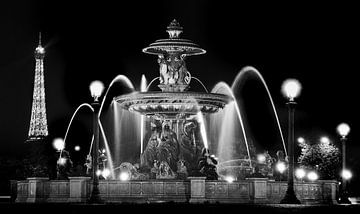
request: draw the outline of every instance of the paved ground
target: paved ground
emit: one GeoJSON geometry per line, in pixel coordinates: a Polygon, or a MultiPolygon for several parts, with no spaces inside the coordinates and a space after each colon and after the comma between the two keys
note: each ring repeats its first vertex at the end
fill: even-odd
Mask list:
{"type": "Polygon", "coordinates": [[[305,213],[307,214],[312,213],[320,214],[331,213],[343,214],[356,213],[360,213],[360,205],[289,205],[269,204],[265,205],[243,204],[195,204],[173,203],[149,204],[99,204],[95,205],[85,204],[24,204],[4,203],[0,203],[0,214],[11,213],[11,214],[18,213],[39,213],[54,214],[59,213],[63,214],[80,213],[94,213],[101,214],[108,213],[113,214],[122,213],[131,214],[140,212],[143,213],[164,213],[173,214],[174,212],[187,214],[190,213],[196,213],[200,214],[211,213],[224,214],[228,213],[235,214],[251,214],[260,213],[264,214],[275,213],[292,213],[290,214],[305,213]]]}

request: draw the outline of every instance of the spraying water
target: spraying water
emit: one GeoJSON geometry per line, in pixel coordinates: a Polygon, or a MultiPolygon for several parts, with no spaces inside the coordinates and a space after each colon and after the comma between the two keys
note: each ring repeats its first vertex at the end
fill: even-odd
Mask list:
{"type": "MultiPolygon", "coordinates": [[[[67,128],[64,139],[64,146],[65,148],[67,136],[73,120],[77,113],[82,107],[86,107],[90,108],[90,109],[93,113],[94,111],[93,107],[89,104],[88,103],[84,103],[78,106],[78,107],[73,114],[67,128]]],[[[60,156],[61,158],[62,152],[62,151],[61,149],[60,156]]],[[[93,140],[92,141],[90,147],[91,148],[93,140]]],[[[91,149],[90,150],[91,152],[91,149]]]]}
{"type": "Polygon", "coordinates": [[[134,87],[130,80],[124,75],[117,75],[111,82],[109,85],[109,86],[103,98],[103,100],[100,107],[99,114],[99,119],[102,112],[103,106],[106,99],[108,93],[110,89],[113,85],[114,84],[117,82],[125,83],[123,84],[126,85],[129,89],[134,90],[134,87]]]}
{"type": "MultiPolygon", "coordinates": [[[[248,156],[249,160],[251,160],[250,152],[245,129],[241,113],[235,97],[232,90],[227,83],[223,82],[218,82],[220,83],[216,84],[212,91],[212,92],[217,93],[221,93],[229,95],[234,100],[233,105],[235,109],[238,120],[239,119],[245,143],[248,156]]],[[[225,116],[232,112],[230,111],[225,111],[225,115],[223,118],[222,125],[222,129],[220,133],[220,138],[218,145],[221,146],[221,142],[225,142],[226,141],[225,136],[228,132],[227,132],[226,128],[230,127],[223,124],[229,119],[229,116],[225,116]]],[[[251,165],[251,161],[249,161],[250,163],[250,167],[251,165]]],[[[230,117],[232,116],[231,114],[230,117]]]]}
{"type": "Polygon", "coordinates": [[[273,111],[275,115],[279,131],[283,145],[286,156],[287,156],[287,152],[284,139],[283,136],[282,130],[280,124],[275,106],[270,92],[266,83],[264,79],[260,73],[257,69],[251,66],[247,66],[243,68],[242,68],[235,78],[231,88],[232,88],[232,91],[236,91],[238,87],[242,84],[244,76],[248,73],[252,73],[256,75],[261,81],[266,90],[272,106],[273,111]]]}
{"type": "MultiPolygon", "coordinates": [[[[142,114],[140,117],[140,125],[141,123],[140,132],[141,132],[140,135],[141,146],[140,151],[141,155],[143,153],[143,149],[144,127],[144,117],[142,114]]],[[[142,92],[146,92],[147,90],[147,81],[145,75],[143,74],[141,79],[140,90],[142,92]]]]}
{"type": "Polygon", "coordinates": [[[147,92],[149,88],[155,80],[160,79],[160,77],[157,77],[155,78],[150,82],[146,88],[146,90],[147,92]]]}

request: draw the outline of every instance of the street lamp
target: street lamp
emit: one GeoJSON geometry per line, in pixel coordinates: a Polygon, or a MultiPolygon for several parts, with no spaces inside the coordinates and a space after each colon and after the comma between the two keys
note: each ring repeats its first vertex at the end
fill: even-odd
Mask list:
{"type": "Polygon", "coordinates": [[[300,204],[300,202],[297,198],[294,189],[294,114],[296,103],[294,100],[300,93],[301,89],[301,85],[299,81],[295,79],[288,79],[283,82],[281,90],[284,96],[288,98],[288,102],[286,103],[288,107],[288,160],[289,164],[288,177],[288,183],[287,190],[285,196],[280,203],[285,204],[300,204]]]}
{"type": "Polygon", "coordinates": [[[99,110],[100,106],[98,98],[100,97],[104,89],[104,85],[101,81],[95,80],[97,81],[93,81],[90,85],[90,89],[91,95],[94,99],[94,102],[90,105],[92,106],[94,110],[93,121],[93,130],[94,140],[92,148],[92,163],[93,171],[92,169],[93,186],[91,194],[89,201],[91,203],[100,203],[102,202],[100,196],[99,187],[98,189],[99,179],[97,174],[98,168],[98,161],[99,139],[99,126],[98,122],[99,110]]]}
{"type": "Polygon", "coordinates": [[[312,171],[307,174],[307,178],[311,181],[315,181],[319,178],[318,174],[314,171],[312,171]]]}
{"type": "Polygon", "coordinates": [[[320,138],[320,142],[324,144],[329,144],[330,143],[330,139],[328,137],[324,136],[320,138]]]}
{"type": "Polygon", "coordinates": [[[305,143],[305,139],[302,137],[298,137],[297,140],[297,142],[301,144],[304,143],[305,143]]]}
{"type": "Polygon", "coordinates": [[[300,168],[298,168],[297,170],[296,168],[295,175],[300,181],[303,181],[304,176],[305,178],[306,173],[304,169],[300,168]]]}
{"type": "MultiPolygon", "coordinates": [[[[337,130],[338,134],[342,137],[340,138],[342,145],[342,171],[344,172],[346,169],[346,142],[347,138],[346,137],[350,131],[350,129],[349,125],[345,123],[342,123],[337,126],[337,130]]],[[[339,202],[340,203],[344,203],[349,204],[351,203],[348,198],[348,194],[347,192],[346,185],[347,181],[346,176],[342,176],[342,181],[341,196],[339,202]]]]}

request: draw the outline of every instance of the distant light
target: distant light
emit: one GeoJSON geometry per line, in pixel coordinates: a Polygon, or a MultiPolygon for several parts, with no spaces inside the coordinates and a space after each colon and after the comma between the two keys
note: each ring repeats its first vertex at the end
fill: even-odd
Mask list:
{"type": "Polygon", "coordinates": [[[62,138],[57,138],[53,140],[53,146],[55,149],[59,151],[64,149],[65,146],[64,141],[62,138]]]}
{"type": "Polygon", "coordinates": [[[225,180],[229,183],[231,183],[235,180],[234,177],[230,176],[227,176],[223,179],[225,180]]]}
{"type": "Polygon", "coordinates": [[[99,168],[96,172],[96,175],[99,176],[103,173],[102,172],[99,168]]]}
{"type": "Polygon", "coordinates": [[[106,179],[110,174],[110,170],[106,168],[102,171],[101,175],[106,179]]]}
{"type": "Polygon", "coordinates": [[[346,169],[345,169],[343,170],[342,171],[341,176],[346,180],[348,180],[352,178],[352,174],[350,170],[346,169]]]}
{"type": "Polygon", "coordinates": [[[298,137],[297,142],[300,143],[304,143],[305,141],[306,140],[302,137],[298,137]]]}
{"type": "Polygon", "coordinates": [[[102,153],[105,153],[107,151],[104,149],[102,149],[102,153]]]}
{"type": "Polygon", "coordinates": [[[329,144],[330,142],[329,138],[325,136],[324,136],[320,138],[320,142],[325,144],[329,144]]]}
{"type": "Polygon", "coordinates": [[[120,180],[122,181],[126,181],[130,179],[130,176],[128,172],[121,172],[120,175],[120,180]]]}
{"type": "Polygon", "coordinates": [[[319,177],[317,173],[313,171],[312,171],[308,173],[307,177],[310,181],[314,181],[318,179],[319,177]]]}
{"type": "Polygon", "coordinates": [[[305,177],[306,173],[304,169],[300,168],[298,168],[297,170],[296,168],[295,175],[298,179],[303,179],[305,177]]]}
{"type": "Polygon", "coordinates": [[[57,162],[58,164],[63,166],[64,165],[65,165],[67,159],[65,158],[59,158],[57,162]]]}
{"type": "Polygon", "coordinates": [[[74,147],[75,152],[76,151],[80,151],[80,145],[79,147],[78,145],[74,147]]]}
{"type": "Polygon", "coordinates": [[[339,135],[343,137],[347,136],[350,131],[350,129],[349,125],[345,123],[342,123],[337,126],[337,131],[339,135]]]}
{"type": "Polygon", "coordinates": [[[283,82],[281,92],[282,90],[283,95],[287,97],[291,101],[293,101],[300,93],[301,89],[301,85],[299,81],[295,79],[288,79],[283,82]]]}
{"type": "Polygon", "coordinates": [[[280,172],[281,173],[283,173],[286,169],[285,163],[283,162],[278,162],[276,165],[276,170],[280,172]]]}
{"type": "Polygon", "coordinates": [[[265,163],[266,159],[265,155],[263,154],[258,154],[257,157],[257,161],[260,163],[265,163]]]}
{"type": "Polygon", "coordinates": [[[41,54],[45,53],[45,49],[41,46],[39,46],[35,49],[36,51],[37,52],[41,54]]]}
{"type": "Polygon", "coordinates": [[[104,86],[102,82],[98,80],[94,80],[96,81],[91,82],[90,87],[91,96],[93,97],[95,101],[98,101],[98,99],[101,95],[104,89],[104,86]]]}

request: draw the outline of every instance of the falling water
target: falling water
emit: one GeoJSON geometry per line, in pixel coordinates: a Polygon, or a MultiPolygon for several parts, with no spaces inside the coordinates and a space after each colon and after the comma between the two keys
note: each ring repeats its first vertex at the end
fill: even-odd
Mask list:
{"type": "Polygon", "coordinates": [[[201,111],[200,110],[197,114],[197,120],[200,125],[200,131],[203,141],[205,149],[206,148],[208,148],[208,142],[207,135],[205,127],[204,119],[203,115],[201,111]]]}
{"type": "MultiPolygon", "coordinates": [[[[141,124],[140,130],[141,134],[140,132],[140,137],[141,145],[140,151],[141,155],[143,152],[143,148],[144,132],[144,117],[142,114],[140,117],[140,126],[141,124]]],[[[143,73],[141,80],[140,88],[140,92],[146,92],[147,90],[147,81],[145,76],[143,73]]]]}
{"type": "Polygon", "coordinates": [[[282,130],[280,124],[275,106],[271,95],[267,85],[264,79],[260,73],[257,69],[251,66],[247,66],[243,68],[242,68],[234,80],[234,81],[231,88],[232,88],[232,91],[236,91],[242,82],[244,75],[250,72],[256,75],[261,81],[266,90],[272,106],[273,111],[275,115],[279,131],[283,145],[284,150],[287,157],[287,152],[284,139],[283,136],[282,130]]]}
{"type": "Polygon", "coordinates": [[[200,83],[206,92],[207,94],[208,92],[208,91],[204,84],[201,82],[203,81],[201,81],[197,78],[193,76],[190,78],[193,79],[200,83]]]}
{"type": "Polygon", "coordinates": [[[160,79],[160,77],[157,77],[155,78],[150,82],[146,88],[146,92],[147,90],[148,92],[149,88],[155,80],[160,79]]]}
{"type": "Polygon", "coordinates": [[[133,91],[134,89],[134,87],[130,80],[124,75],[117,75],[111,82],[109,85],[109,86],[103,98],[103,100],[100,107],[99,114],[99,118],[102,112],[102,109],[106,99],[108,93],[110,89],[113,85],[114,84],[117,82],[124,83],[127,87],[133,91]]]}
{"type": "Polygon", "coordinates": [[[108,142],[102,125],[100,121],[100,118],[98,118],[99,127],[101,132],[101,135],[103,139],[104,143],[107,156],[108,160],[108,167],[109,167],[112,179],[115,179],[115,177],[113,163],[110,149],[109,148],[108,142]]]}
{"type": "Polygon", "coordinates": [[[134,90],[134,87],[130,80],[124,75],[117,75],[111,82],[108,87],[106,92],[103,98],[99,111],[98,121],[101,132],[103,139],[106,151],[106,153],[108,157],[108,165],[110,169],[111,175],[111,176],[113,179],[115,178],[114,171],[113,163],[110,149],[109,147],[107,138],[101,122],[100,118],[105,101],[107,97],[107,95],[113,85],[118,82],[121,83],[123,83],[129,89],[132,91],[134,90]]]}
{"type": "MultiPolygon", "coordinates": [[[[221,93],[229,95],[234,100],[233,105],[235,109],[238,120],[239,119],[245,143],[248,156],[249,160],[252,160],[251,159],[249,147],[242,117],[241,113],[232,90],[231,89],[225,82],[218,82],[220,83],[216,84],[212,91],[214,93],[221,93]],[[224,90],[226,91],[221,91],[224,90]]],[[[232,127],[225,124],[223,124],[233,116],[228,114],[234,111],[225,111],[225,116],[224,116],[221,124],[222,130],[221,129],[218,145],[221,148],[218,150],[221,150],[222,144],[222,142],[227,142],[226,135],[230,132],[228,132],[227,128],[232,127]]],[[[251,166],[251,161],[249,161],[249,162],[251,166]]]]}
{"type": "MultiPolygon", "coordinates": [[[[70,121],[65,134],[64,141],[64,146],[66,145],[66,141],[69,130],[71,126],[73,120],[79,110],[83,107],[89,107],[92,112],[94,112],[94,111],[93,107],[89,104],[88,103],[84,103],[78,106],[78,107],[73,114],[70,121]]],[[[62,151],[61,149],[60,156],[61,158],[62,152],[62,151]]],[[[90,147],[90,149],[92,145],[92,141],[90,147]]]]}

